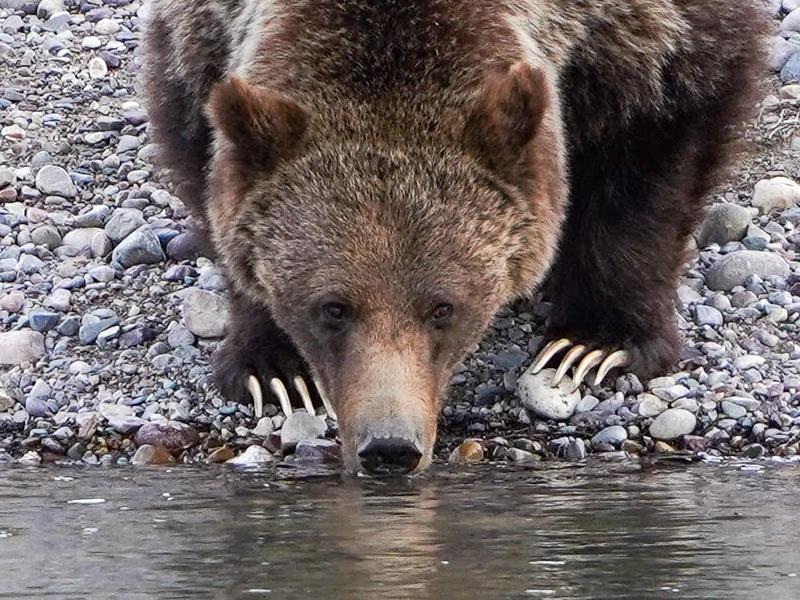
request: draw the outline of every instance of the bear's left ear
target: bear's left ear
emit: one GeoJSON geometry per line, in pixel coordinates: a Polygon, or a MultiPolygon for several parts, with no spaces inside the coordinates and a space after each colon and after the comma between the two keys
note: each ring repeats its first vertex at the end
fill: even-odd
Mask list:
{"type": "Polygon", "coordinates": [[[486,78],[476,104],[466,123],[466,146],[482,164],[508,183],[519,186],[524,186],[532,174],[533,163],[531,147],[539,132],[548,103],[548,85],[543,71],[523,62],[517,62],[506,70],[491,74],[486,78]]]}
{"type": "Polygon", "coordinates": [[[218,84],[212,89],[206,111],[212,126],[230,143],[235,157],[242,167],[262,170],[271,168],[282,158],[286,158],[299,146],[307,127],[307,113],[294,102],[276,93],[249,84],[237,77],[231,77],[226,81],[218,84]]]}

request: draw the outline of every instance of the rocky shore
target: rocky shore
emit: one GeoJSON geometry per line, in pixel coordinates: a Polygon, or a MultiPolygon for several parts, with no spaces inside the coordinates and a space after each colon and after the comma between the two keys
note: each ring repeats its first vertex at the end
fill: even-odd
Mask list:
{"type": "MultiPolygon", "coordinates": [[[[0,462],[74,461],[89,464],[160,464],[177,462],[292,463],[336,463],[335,422],[299,412],[287,418],[267,403],[264,418],[255,418],[252,406],[227,403],[214,388],[209,360],[225,331],[226,278],[196,247],[187,210],[151,165],[154,150],[147,137],[147,115],[137,100],[138,38],[147,5],[137,0],[0,0],[0,462]]],[[[499,313],[481,345],[457,370],[442,421],[438,458],[460,462],[503,460],[525,464],[546,460],[580,461],[590,454],[625,452],[629,455],[787,457],[800,454],[800,183],[800,1],[770,2],[776,21],[769,62],[774,74],[766,77],[757,120],[745,125],[742,160],[712,201],[678,292],[678,320],[687,340],[678,370],[647,382],[626,374],[602,385],[533,393],[552,372],[536,377],[524,374],[539,349],[547,304],[523,301],[499,313]]]]}

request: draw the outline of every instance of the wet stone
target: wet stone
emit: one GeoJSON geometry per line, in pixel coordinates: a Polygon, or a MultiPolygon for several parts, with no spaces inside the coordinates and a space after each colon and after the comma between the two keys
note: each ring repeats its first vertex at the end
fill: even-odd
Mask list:
{"type": "Polygon", "coordinates": [[[200,440],[200,436],[192,427],[180,422],[175,421],[171,421],[166,423],[148,423],[142,426],[137,432],[134,441],[139,445],[149,444],[161,446],[171,451],[177,451],[186,449],[198,444],[200,440]]]}
{"type": "Polygon", "coordinates": [[[280,436],[281,450],[285,453],[292,452],[300,441],[324,437],[327,430],[327,426],[323,420],[316,416],[303,412],[294,412],[286,418],[280,431],[280,436]]]}
{"type": "Polygon", "coordinates": [[[465,440],[450,453],[449,460],[450,463],[461,464],[467,464],[484,461],[484,449],[481,443],[476,440],[465,440]]]}
{"type": "Polygon", "coordinates": [[[267,464],[273,462],[274,459],[271,453],[264,447],[255,445],[251,445],[246,449],[244,453],[227,461],[227,464],[235,466],[251,466],[267,464]]]}
{"type": "Polygon", "coordinates": [[[615,425],[604,428],[592,438],[592,445],[595,446],[606,444],[617,447],[625,440],[626,440],[628,435],[626,430],[623,426],[615,425]]]}
{"type": "Polygon", "coordinates": [[[341,462],[341,448],[339,444],[332,440],[322,439],[315,439],[313,440],[302,440],[298,442],[294,452],[295,457],[300,460],[311,462],[330,464],[341,462]]]}
{"type": "Polygon", "coordinates": [[[143,445],[137,449],[131,460],[131,464],[138,466],[157,465],[164,465],[174,463],[174,459],[168,451],[162,447],[150,445],[143,445]]]}

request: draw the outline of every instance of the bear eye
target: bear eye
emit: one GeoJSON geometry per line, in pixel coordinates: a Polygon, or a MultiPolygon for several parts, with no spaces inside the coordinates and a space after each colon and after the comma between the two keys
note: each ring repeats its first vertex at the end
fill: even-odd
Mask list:
{"type": "Polygon", "coordinates": [[[325,324],[332,329],[340,329],[348,319],[350,314],[350,309],[346,304],[339,302],[326,302],[322,307],[322,314],[325,324]]]}
{"type": "Polygon", "coordinates": [[[448,303],[439,303],[433,310],[430,318],[435,327],[443,327],[448,324],[452,316],[454,309],[453,305],[448,303]]]}

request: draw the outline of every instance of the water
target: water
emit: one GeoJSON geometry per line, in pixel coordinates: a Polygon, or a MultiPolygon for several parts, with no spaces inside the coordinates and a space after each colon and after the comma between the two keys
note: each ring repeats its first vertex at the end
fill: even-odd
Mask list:
{"type": "Polygon", "coordinates": [[[351,598],[427,599],[486,598],[800,598],[800,468],[793,466],[682,465],[639,468],[632,464],[595,462],[581,468],[559,466],[534,470],[506,470],[497,466],[466,470],[442,469],[412,480],[344,480],[336,476],[317,477],[234,472],[225,468],[132,469],[0,467],[0,597],[5,598],[351,598]]]}

